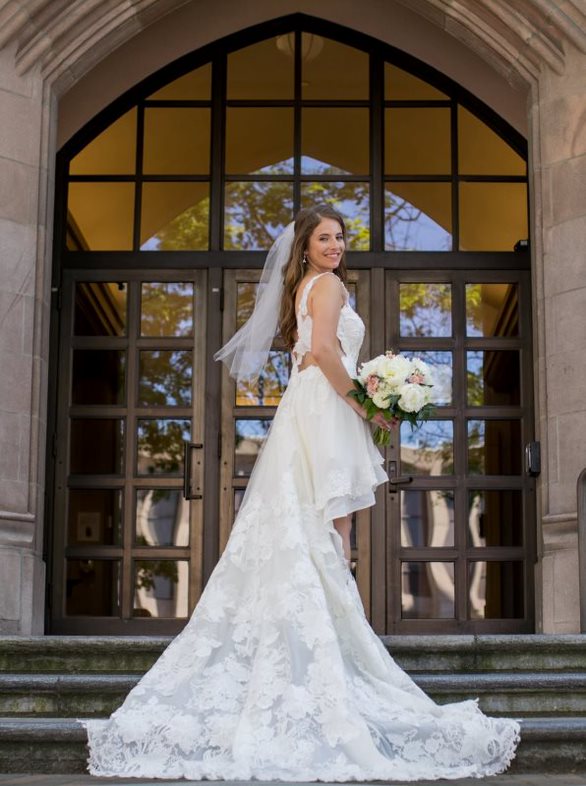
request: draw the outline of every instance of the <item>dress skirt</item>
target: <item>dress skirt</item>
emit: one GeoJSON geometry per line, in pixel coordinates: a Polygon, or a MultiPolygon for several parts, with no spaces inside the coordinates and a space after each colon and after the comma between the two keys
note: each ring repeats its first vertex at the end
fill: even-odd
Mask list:
{"type": "Polygon", "coordinates": [[[80,719],[88,734],[90,773],[102,776],[202,779],[312,781],[428,780],[490,775],[505,770],[514,755],[520,727],[515,720],[487,718],[473,701],[437,706],[396,664],[368,622],[333,519],[373,504],[375,487],[387,479],[381,454],[372,441],[371,428],[334,390],[318,367],[294,370],[255,465],[226,546],[188,623],[109,719],[80,719]]]}

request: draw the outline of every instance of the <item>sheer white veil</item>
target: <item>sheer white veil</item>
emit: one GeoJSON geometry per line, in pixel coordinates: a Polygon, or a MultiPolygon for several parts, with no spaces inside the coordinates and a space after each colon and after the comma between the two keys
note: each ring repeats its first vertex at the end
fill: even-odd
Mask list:
{"type": "Polygon", "coordinates": [[[222,360],[228,368],[230,375],[238,381],[256,378],[266,363],[268,358],[270,348],[277,330],[283,287],[283,269],[289,259],[293,242],[295,222],[293,220],[276,239],[268,252],[258,286],[253,312],[245,324],[214,355],[214,360],[222,360]]]}

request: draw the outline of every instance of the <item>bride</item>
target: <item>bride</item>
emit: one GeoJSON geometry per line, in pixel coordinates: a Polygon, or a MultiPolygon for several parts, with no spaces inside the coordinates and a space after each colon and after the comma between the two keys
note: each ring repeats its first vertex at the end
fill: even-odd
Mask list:
{"type": "MultiPolygon", "coordinates": [[[[251,318],[214,357],[226,363],[237,380],[254,378],[263,369],[277,326],[293,357],[290,379],[253,470],[227,544],[188,623],[109,719],[79,720],[88,731],[89,770],[93,775],[199,780],[367,781],[480,777],[504,771],[514,756],[519,739],[519,724],[511,719],[485,717],[473,700],[438,706],[400,669],[368,623],[349,565],[350,513],[375,504],[374,489],[388,479],[361,405],[348,396],[366,327],[347,299],[345,260],[346,228],[341,214],[327,206],[302,210],[276,241],[267,256],[251,318]]],[[[382,417],[374,422],[385,428],[392,427],[382,417]]]]}

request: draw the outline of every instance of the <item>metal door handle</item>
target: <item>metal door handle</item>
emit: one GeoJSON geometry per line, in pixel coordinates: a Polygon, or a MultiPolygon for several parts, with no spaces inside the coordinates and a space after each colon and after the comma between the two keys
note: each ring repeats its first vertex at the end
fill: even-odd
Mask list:
{"type": "Polygon", "coordinates": [[[397,476],[397,461],[393,460],[389,462],[389,484],[394,485],[405,485],[409,484],[413,482],[413,476],[397,476]]]}
{"type": "Polygon", "coordinates": [[[201,460],[196,461],[199,468],[198,477],[195,484],[196,492],[192,492],[193,458],[193,451],[196,449],[203,449],[203,443],[195,443],[184,440],[184,464],[183,495],[186,500],[198,499],[202,499],[203,495],[201,492],[201,460]]]}

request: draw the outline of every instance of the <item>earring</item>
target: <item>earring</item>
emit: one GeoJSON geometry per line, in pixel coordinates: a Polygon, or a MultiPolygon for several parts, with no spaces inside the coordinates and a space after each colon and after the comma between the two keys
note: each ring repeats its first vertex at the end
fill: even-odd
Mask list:
{"type": "Polygon", "coordinates": [[[306,252],[304,252],[303,257],[303,264],[307,264],[307,256],[306,252]]]}

